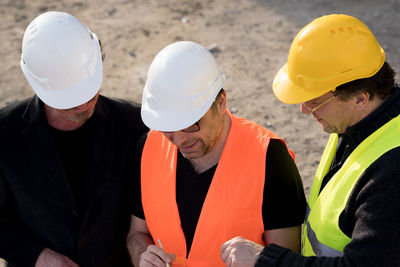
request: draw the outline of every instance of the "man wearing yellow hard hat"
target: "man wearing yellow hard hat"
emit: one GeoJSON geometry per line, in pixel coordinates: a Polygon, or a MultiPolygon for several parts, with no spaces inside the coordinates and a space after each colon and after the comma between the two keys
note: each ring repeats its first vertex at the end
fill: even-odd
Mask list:
{"type": "Polygon", "coordinates": [[[308,201],[308,209],[303,227],[302,248],[302,255],[276,245],[260,246],[242,238],[235,238],[222,245],[222,256],[225,261],[234,262],[228,266],[400,266],[400,91],[395,81],[395,72],[385,60],[385,53],[368,27],[359,20],[351,16],[334,14],[317,18],[299,32],[292,43],[287,62],[276,75],[273,84],[273,90],[278,99],[287,104],[300,104],[301,113],[312,115],[330,137],[317,170],[308,201]]]}

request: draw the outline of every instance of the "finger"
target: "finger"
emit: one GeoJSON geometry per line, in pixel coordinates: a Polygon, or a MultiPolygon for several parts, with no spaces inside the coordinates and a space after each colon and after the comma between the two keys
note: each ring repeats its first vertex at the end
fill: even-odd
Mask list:
{"type": "Polygon", "coordinates": [[[174,262],[176,258],[176,255],[172,253],[168,253],[168,257],[169,256],[171,260],[170,263],[174,262]]]}
{"type": "Polygon", "coordinates": [[[71,267],[79,267],[78,265],[66,256],[63,256],[63,259],[66,264],[66,266],[71,267]]]}
{"type": "Polygon", "coordinates": [[[153,245],[149,246],[148,246],[147,250],[152,253],[155,254],[165,262],[170,263],[172,262],[170,256],[161,248],[157,246],[153,245]]]}
{"type": "Polygon", "coordinates": [[[165,266],[165,262],[164,262],[159,258],[156,256],[148,256],[150,257],[144,256],[146,257],[141,257],[139,264],[140,267],[154,267],[154,266],[158,267],[165,266]]]}
{"type": "Polygon", "coordinates": [[[228,259],[229,258],[231,253],[231,248],[232,248],[229,244],[229,246],[225,248],[225,250],[221,253],[221,257],[223,261],[224,262],[226,263],[228,259]]]}
{"type": "Polygon", "coordinates": [[[165,263],[160,259],[159,259],[156,261],[150,262],[145,259],[141,259],[139,263],[139,267],[164,267],[165,265],[165,263]]]}
{"type": "Polygon", "coordinates": [[[221,253],[229,246],[232,240],[233,239],[226,241],[221,247],[221,253]]]}
{"type": "Polygon", "coordinates": [[[232,258],[230,254],[227,258],[225,263],[227,267],[232,267],[233,266],[232,263],[232,258]]]}
{"type": "MultiPolygon", "coordinates": [[[[230,240],[229,240],[222,245],[221,248],[221,257],[225,263],[225,260],[227,256],[227,251],[230,246],[232,243],[233,239],[232,239],[230,240]]],[[[228,253],[229,255],[229,250],[228,253]]]]}
{"type": "Polygon", "coordinates": [[[152,251],[148,249],[149,250],[147,250],[141,254],[140,261],[140,266],[165,266],[165,261],[163,260],[156,254],[152,251]]]}

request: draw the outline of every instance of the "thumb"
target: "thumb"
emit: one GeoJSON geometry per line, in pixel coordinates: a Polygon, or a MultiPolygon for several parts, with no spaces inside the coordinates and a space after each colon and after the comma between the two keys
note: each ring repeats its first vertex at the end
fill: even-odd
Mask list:
{"type": "Polygon", "coordinates": [[[68,267],[79,267],[75,262],[68,258],[69,257],[64,256],[64,260],[68,267]]]}
{"type": "Polygon", "coordinates": [[[170,258],[171,259],[170,263],[174,262],[176,259],[176,255],[172,253],[168,253],[168,255],[170,258]]]}

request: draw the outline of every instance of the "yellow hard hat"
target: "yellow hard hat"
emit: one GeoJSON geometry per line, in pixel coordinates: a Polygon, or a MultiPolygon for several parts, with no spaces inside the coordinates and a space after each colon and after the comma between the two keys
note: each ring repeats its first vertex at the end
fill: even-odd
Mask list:
{"type": "Polygon", "coordinates": [[[340,85],[357,79],[370,77],[377,73],[385,61],[385,55],[384,51],[377,41],[373,34],[365,24],[356,18],[347,15],[339,14],[333,14],[320,17],[314,20],[303,28],[296,36],[292,43],[287,62],[278,72],[275,77],[273,83],[273,90],[277,98],[284,103],[291,104],[301,103],[318,97],[334,89],[340,85]]]}

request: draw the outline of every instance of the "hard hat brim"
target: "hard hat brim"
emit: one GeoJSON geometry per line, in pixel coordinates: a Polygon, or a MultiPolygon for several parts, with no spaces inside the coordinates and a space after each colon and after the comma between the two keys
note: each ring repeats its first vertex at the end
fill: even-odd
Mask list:
{"type": "Polygon", "coordinates": [[[142,119],[145,125],[151,129],[164,132],[170,132],[179,131],[186,128],[190,126],[200,119],[208,110],[211,107],[206,106],[200,110],[193,112],[156,112],[142,107],[141,112],[142,119]]]}
{"type": "Polygon", "coordinates": [[[93,42],[97,42],[96,47],[96,53],[95,57],[96,63],[93,73],[86,79],[79,83],[69,87],[56,90],[47,90],[46,88],[30,75],[28,68],[24,62],[23,57],[21,57],[20,66],[26,78],[38,97],[47,105],[56,109],[67,109],[76,107],[85,103],[92,99],[97,93],[101,87],[103,76],[103,71],[102,54],[97,36],[93,33],[91,33],[93,37],[93,42]]]}
{"type": "Polygon", "coordinates": [[[276,97],[282,102],[288,104],[297,104],[305,102],[323,95],[328,92],[335,88],[322,88],[319,90],[309,90],[296,84],[289,78],[288,71],[288,67],[287,62],[278,72],[275,76],[272,87],[273,87],[273,91],[276,97]]]}

